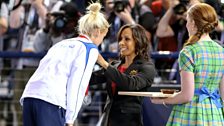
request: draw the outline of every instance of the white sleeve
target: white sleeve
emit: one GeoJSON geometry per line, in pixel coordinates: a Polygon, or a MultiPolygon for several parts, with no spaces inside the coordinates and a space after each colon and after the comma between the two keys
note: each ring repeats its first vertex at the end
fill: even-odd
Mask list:
{"type": "Polygon", "coordinates": [[[81,80],[83,76],[85,65],[85,60],[86,54],[84,50],[83,50],[81,54],[77,55],[73,63],[70,76],[67,85],[67,96],[66,119],[66,123],[74,123],[74,120],[77,116],[79,110],[75,110],[77,109],[76,104],[77,106],[77,102],[79,102],[78,98],[78,94],[80,90],[79,87],[81,83],[81,80]]]}
{"type": "Polygon", "coordinates": [[[67,88],[67,99],[66,118],[66,123],[74,123],[74,120],[77,118],[79,111],[81,108],[85,94],[89,81],[92,71],[98,55],[98,50],[96,49],[91,49],[89,53],[89,59],[85,70],[86,51],[82,51],[81,55],[77,56],[77,57],[75,60],[75,62],[72,68],[70,77],[68,81],[67,88]]]}

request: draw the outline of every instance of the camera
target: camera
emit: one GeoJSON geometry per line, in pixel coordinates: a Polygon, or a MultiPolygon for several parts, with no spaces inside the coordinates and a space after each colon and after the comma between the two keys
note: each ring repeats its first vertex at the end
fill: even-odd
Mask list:
{"type": "Polygon", "coordinates": [[[64,12],[61,12],[60,11],[56,12],[51,13],[51,16],[55,17],[53,19],[53,20],[50,21],[50,24],[53,29],[53,30],[58,31],[62,31],[65,27],[68,21],[68,20],[64,12]]]}
{"type": "Polygon", "coordinates": [[[173,8],[175,14],[177,14],[181,15],[185,12],[187,11],[187,5],[189,4],[190,0],[179,0],[180,3],[173,8]]]}
{"type": "Polygon", "coordinates": [[[116,12],[120,12],[124,11],[124,10],[129,4],[129,0],[115,0],[114,3],[114,11],[116,12]]]}

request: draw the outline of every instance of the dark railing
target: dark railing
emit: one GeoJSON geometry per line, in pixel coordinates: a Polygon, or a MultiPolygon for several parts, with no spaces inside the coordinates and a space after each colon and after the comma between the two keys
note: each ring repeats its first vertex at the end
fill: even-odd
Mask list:
{"type": "MultiPolygon", "coordinates": [[[[0,51],[0,57],[3,58],[41,58],[47,53],[45,52],[38,53],[28,52],[23,52],[7,51],[0,51]]],[[[178,57],[179,52],[173,52],[163,51],[160,51],[156,52],[152,52],[151,55],[152,59],[161,59],[165,58],[172,59],[177,59],[178,57]]],[[[107,52],[103,52],[101,53],[103,57],[108,58],[116,58],[118,57],[118,53],[107,52]]]]}

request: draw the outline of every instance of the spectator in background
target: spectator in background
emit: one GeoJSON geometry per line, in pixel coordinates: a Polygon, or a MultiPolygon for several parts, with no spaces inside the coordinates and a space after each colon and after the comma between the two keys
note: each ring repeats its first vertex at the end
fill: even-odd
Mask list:
{"type": "MultiPolygon", "coordinates": [[[[0,1],[0,51],[3,51],[4,49],[4,42],[5,36],[8,30],[8,12],[9,14],[8,10],[9,12],[7,5],[8,4],[3,1],[0,1]]],[[[2,79],[3,75],[5,75],[3,67],[6,65],[2,62],[4,61],[3,58],[0,58],[0,85],[2,84],[3,86],[2,79]]]]}
{"type": "MultiPolygon", "coordinates": [[[[9,12],[7,5],[8,4],[2,1],[0,1],[0,51],[3,51],[4,49],[4,42],[5,36],[8,30],[8,12],[9,14],[8,10],[9,12]]],[[[0,84],[2,81],[1,75],[2,77],[4,73],[5,75],[3,68],[6,65],[3,62],[3,60],[4,59],[0,58],[0,84]]]]}
{"type": "Polygon", "coordinates": [[[20,100],[21,105],[23,105],[23,116],[24,126],[65,126],[72,126],[77,117],[79,111],[82,105],[85,94],[86,89],[95,63],[99,54],[98,50],[96,46],[100,44],[107,33],[109,26],[109,24],[102,13],[100,12],[101,4],[97,3],[91,3],[87,8],[87,13],[79,19],[78,24],[78,30],[80,35],[76,38],[66,39],[59,42],[50,48],[48,52],[45,56],[41,61],[37,69],[28,82],[25,88],[22,96],[20,100]]]}
{"type": "MultiPolygon", "coordinates": [[[[1,0],[0,3],[0,51],[3,51],[4,41],[4,36],[8,29],[8,9],[6,5],[6,3],[1,0]]],[[[4,83],[3,79],[5,74],[4,72],[4,68],[5,64],[3,63],[4,61],[2,57],[0,59],[0,88],[2,88],[4,86],[8,88],[8,83],[4,83]]],[[[1,120],[0,122],[4,122],[2,120],[8,115],[4,113],[4,109],[3,105],[4,104],[0,105],[0,120],[1,120]]],[[[4,93],[1,92],[1,96],[4,96],[4,93]]],[[[0,123],[1,124],[5,125],[4,124],[4,123],[0,123]]],[[[5,94],[7,97],[8,91],[7,94],[5,94]]],[[[4,102],[2,99],[0,100],[4,102]]]]}
{"type": "Polygon", "coordinates": [[[168,3],[169,7],[158,23],[156,31],[156,35],[159,39],[158,46],[158,51],[177,51],[181,50],[182,46],[188,38],[185,25],[186,23],[186,10],[191,6],[197,3],[199,3],[202,1],[198,0],[194,0],[184,1],[174,0],[170,1],[165,0],[161,1],[164,3],[168,3]]]}
{"type": "MultiPolygon", "coordinates": [[[[165,13],[161,18],[158,23],[156,31],[156,36],[158,41],[155,44],[157,48],[157,49],[154,50],[161,51],[166,51],[175,52],[181,50],[183,45],[187,39],[188,37],[187,30],[185,26],[186,22],[186,10],[192,5],[201,2],[198,0],[192,0],[186,1],[172,0],[166,1],[168,0],[164,0],[161,2],[169,3],[169,6],[165,13]]],[[[157,70],[158,69],[177,69],[178,72],[177,64],[177,60],[173,58],[174,59],[157,59],[155,62],[157,70]]],[[[179,84],[179,74],[175,72],[171,73],[166,73],[160,72],[159,74],[162,78],[162,80],[171,80],[176,79],[179,84]]]]}
{"type": "MultiPolygon", "coordinates": [[[[184,12],[183,11],[180,13],[175,13],[174,8],[176,5],[180,4],[179,0],[174,0],[168,2],[169,8],[167,9],[165,13],[159,21],[157,27],[156,31],[156,35],[159,39],[158,46],[158,51],[177,51],[178,41],[177,43],[178,35],[178,30],[184,28],[185,26],[184,22],[182,22],[186,20],[183,20],[184,16],[184,12]],[[166,40],[168,41],[165,41],[166,40]]],[[[162,1],[165,2],[167,2],[166,0],[162,1]]]]}
{"type": "Polygon", "coordinates": [[[53,45],[64,39],[71,38],[79,36],[78,35],[76,27],[77,27],[78,21],[81,15],[78,9],[76,4],[72,2],[67,3],[66,1],[65,3],[63,3],[58,11],[49,12],[47,15],[46,20],[46,26],[43,28],[38,30],[35,35],[34,38],[33,47],[34,45],[34,52],[41,52],[46,51],[53,45]]]}
{"type": "Polygon", "coordinates": [[[8,26],[8,9],[6,5],[7,4],[1,1],[0,4],[0,37],[3,38],[1,36],[7,32],[8,26]]]}
{"type": "Polygon", "coordinates": [[[120,54],[120,60],[116,60],[109,64],[108,62],[103,59],[100,54],[97,61],[99,65],[103,67],[103,69],[94,72],[91,77],[90,84],[101,84],[107,81],[106,91],[107,89],[107,99],[106,104],[104,108],[103,115],[100,120],[98,125],[103,126],[143,126],[142,117],[142,109],[143,97],[123,96],[118,94],[119,91],[146,91],[152,85],[155,74],[155,69],[151,59],[150,59],[148,51],[149,51],[149,45],[148,40],[145,29],[141,25],[137,24],[126,24],[119,29],[118,35],[118,39],[120,54]]]}
{"type": "Polygon", "coordinates": [[[149,39],[149,41],[150,45],[153,28],[155,21],[154,16],[151,11],[149,7],[143,4],[140,4],[140,1],[132,0],[106,0],[104,4],[105,6],[106,13],[108,14],[108,21],[110,22],[111,26],[107,35],[104,41],[105,42],[102,48],[103,51],[118,52],[118,47],[116,37],[119,28],[125,24],[139,24],[143,26],[147,31],[147,36],[149,39]]]}
{"type": "Polygon", "coordinates": [[[181,91],[175,95],[172,96],[165,99],[160,99],[154,98],[150,100],[156,104],[174,104],[174,106],[169,119],[166,126],[181,125],[204,125],[208,126],[212,125],[223,126],[224,124],[224,111],[223,107],[224,99],[224,49],[220,45],[210,38],[209,33],[217,27],[218,23],[217,15],[213,7],[207,4],[203,3],[197,3],[199,4],[192,5],[187,12],[187,22],[186,26],[190,37],[181,51],[179,55],[179,63],[181,79],[181,91]]]}
{"type": "Polygon", "coordinates": [[[102,1],[103,6],[104,4],[103,12],[104,12],[107,19],[108,19],[114,10],[113,7],[114,9],[114,0],[104,0],[106,1],[102,1]]]}
{"type": "MultiPolygon", "coordinates": [[[[60,1],[48,0],[27,0],[23,1],[19,0],[16,0],[16,5],[18,4],[17,8],[16,8],[10,12],[10,18],[9,22],[10,24],[10,28],[17,29],[18,29],[18,39],[14,50],[18,51],[27,52],[34,52],[33,46],[34,36],[38,29],[45,27],[46,14],[50,11],[52,10],[56,10],[58,11],[61,4],[63,4],[63,1],[59,0],[60,1]]],[[[28,59],[24,58],[22,58],[14,62],[15,66],[17,69],[23,69],[27,67],[32,68],[37,66],[38,62],[34,59],[30,58],[28,59]]]]}
{"type": "Polygon", "coordinates": [[[26,17],[26,13],[30,13],[29,16],[33,16],[35,15],[32,15],[36,13],[39,16],[38,19],[39,24],[37,24],[35,25],[41,26],[45,26],[45,20],[47,12],[49,11],[47,5],[45,5],[45,0],[29,0],[20,2],[20,0],[15,0],[15,5],[19,5],[18,7],[11,11],[10,16],[10,28],[21,28],[25,21],[28,25],[32,25],[30,21],[32,21],[35,19],[32,19],[29,17],[29,20],[24,18],[28,18],[26,17]]]}
{"type": "Polygon", "coordinates": [[[5,2],[1,1],[0,4],[0,50],[3,51],[3,35],[7,32],[8,28],[8,10],[7,6],[5,2]]]}

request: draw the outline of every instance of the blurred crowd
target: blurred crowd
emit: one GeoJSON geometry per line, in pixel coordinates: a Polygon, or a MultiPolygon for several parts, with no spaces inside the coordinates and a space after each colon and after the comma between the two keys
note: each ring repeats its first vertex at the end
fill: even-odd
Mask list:
{"type": "MultiPolygon", "coordinates": [[[[28,0],[2,0],[0,8],[0,40],[1,42],[0,47],[2,51],[8,51],[39,52],[47,51],[52,45],[60,41],[60,40],[77,36],[76,27],[79,17],[86,13],[82,10],[89,4],[90,0],[81,1],[83,0],[28,0]]],[[[220,0],[142,0],[100,0],[104,7],[102,11],[104,12],[111,25],[110,29],[100,48],[101,52],[118,52],[116,34],[121,26],[128,23],[138,23],[144,27],[150,40],[151,47],[153,51],[170,51],[172,52],[179,51],[188,37],[185,26],[186,22],[185,12],[189,7],[198,2],[205,2],[211,4],[215,9],[220,17],[220,24],[216,31],[214,31],[212,36],[217,40],[223,42],[223,37],[222,33],[223,29],[222,23],[223,17],[223,5],[220,0]]],[[[12,64],[17,68],[22,68],[25,66],[37,66],[39,60],[29,59],[24,59],[12,64]]],[[[175,61],[167,59],[165,64],[159,60],[156,64],[160,68],[172,67],[175,61]]]]}
{"type": "MultiPolygon", "coordinates": [[[[186,26],[186,12],[189,7],[200,2],[205,2],[213,6],[219,16],[219,24],[215,31],[213,31],[211,35],[214,40],[221,44],[224,43],[223,21],[224,17],[224,3],[220,0],[97,0],[103,4],[103,11],[111,25],[103,43],[99,47],[100,52],[109,52],[118,53],[119,49],[117,39],[117,34],[121,26],[125,24],[140,24],[146,29],[146,33],[149,40],[150,47],[152,51],[161,53],[168,52],[177,52],[181,50],[188,37],[186,26]]],[[[46,52],[51,46],[64,39],[75,37],[78,35],[77,32],[76,27],[78,23],[78,19],[85,13],[84,11],[91,1],[96,1],[94,0],[0,0],[0,51],[31,52],[37,53],[46,52]]],[[[0,71],[5,66],[9,66],[13,69],[18,69],[35,68],[39,63],[39,59],[33,58],[22,58],[18,60],[11,59],[10,61],[0,60],[0,71]]],[[[175,69],[178,71],[177,59],[156,59],[154,61],[157,69],[175,69]]],[[[174,74],[165,75],[171,80],[175,79],[178,80],[178,72],[174,74]]],[[[21,76],[31,76],[32,72],[28,74],[15,74],[21,76]]],[[[1,74],[11,75],[11,73],[1,71],[1,74]]],[[[166,76],[161,73],[163,72],[158,72],[158,77],[166,76]]]]}
{"type": "MultiPolygon", "coordinates": [[[[47,51],[52,45],[64,39],[77,36],[76,27],[79,17],[86,13],[82,10],[89,4],[90,0],[23,0],[2,0],[0,8],[0,51],[41,52],[47,51]]],[[[103,11],[111,25],[108,33],[103,42],[99,48],[102,52],[118,52],[118,45],[116,35],[120,27],[125,24],[132,23],[130,24],[137,23],[141,25],[145,28],[150,41],[149,42],[153,51],[168,51],[173,52],[181,50],[184,43],[188,38],[188,35],[186,31],[186,12],[189,7],[199,2],[205,2],[210,4],[214,7],[218,14],[220,19],[220,24],[212,34],[212,38],[223,43],[224,35],[222,34],[223,28],[223,22],[224,10],[221,0],[98,0],[104,5],[103,11]]],[[[22,60],[12,62],[11,64],[12,68],[36,67],[39,61],[38,59],[20,59],[22,60]]],[[[175,59],[160,59],[155,61],[156,67],[159,69],[170,68],[175,67],[175,59]]],[[[174,77],[170,77],[171,80],[174,77]]]]}

